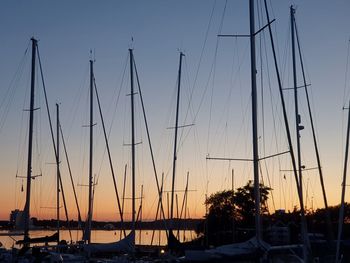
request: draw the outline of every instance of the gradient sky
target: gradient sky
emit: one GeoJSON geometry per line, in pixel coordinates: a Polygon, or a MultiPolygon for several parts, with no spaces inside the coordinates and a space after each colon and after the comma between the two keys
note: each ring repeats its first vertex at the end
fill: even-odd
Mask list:
{"type": "MultiPolygon", "coordinates": [[[[180,131],[176,189],[184,189],[187,171],[190,175],[189,212],[192,217],[203,217],[205,195],[231,187],[231,169],[235,170],[235,188],[240,187],[252,178],[252,163],[206,161],[205,155],[238,158],[251,158],[249,43],[247,39],[218,39],[217,34],[248,34],[249,26],[247,0],[228,1],[224,17],[225,1],[159,1],[2,1],[0,11],[0,32],[2,39],[0,54],[0,102],[0,219],[7,219],[11,210],[24,207],[24,194],[21,190],[22,180],[15,177],[25,175],[27,148],[26,144],[28,113],[23,111],[29,105],[30,47],[27,56],[23,56],[32,35],[39,40],[39,47],[52,117],[55,123],[55,103],[60,102],[62,128],[65,133],[75,184],[87,184],[88,130],[82,126],[88,124],[88,61],[92,49],[95,60],[95,76],[101,99],[107,128],[110,132],[110,142],[120,195],[122,190],[124,165],[130,162],[130,147],[122,145],[130,143],[129,74],[127,64],[128,48],[133,48],[144,98],[155,155],[158,174],[165,173],[165,189],[170,191],[173,130],[166,128],[174,126],[175,95],[179,50],[185,53],[183,72],[180,124],[196,124],[180,131]]],[[[346,118],[342,108],[350,98],[346,72],[348,41],[350,36],[349,19],[350,3],[345,0],[330,1],[324,0],[310,1],[270,0],[270,17],[277,19],[273,26],[284,87],[292,87],[289,27],[289,5],[295,5],[297,22],[312,100],[327,193],[331,205],[339,204],[344,150],[346,118]]],[[[259,111],[264,107],[264,114],[259,113],[260,157],[287,150],[269,40],[267,30],[257,41],[259,95],[263,85],[264,102],[259,97],[259,111]]],[[[54,217],[55,196],[55,168],[41,84],[38,80],[37,100],[36,129],[33,173],[44,175],[33,181],[33,194],[31,216],[42,218],[54,217]]],[[[101,124],[96,110],[94,174],[99,178],[96,189],[94,218],[98,220],[118,220],[115,197],[102,135],[101,124]]],[[[262,162],[261,169],[264,182],[274,189],[269,205],[270,209],[290,209],[297,204],[295,186],[291,173],[279,171],[291,168],[287,155],[262,162]]],[[[156,186],[151,165],[146,136],[138,102],[137,109],[137,141],[142,142],[137,148],[137,190],[144,184],[144,218],[153,219],[157,205],[156,186]]],[[[305,94],[300,92],[301,115],[305,129],[302,133],[302,148],[303,162],[309,169],[316,166],[310,129],[306,113],[305,94]]],[[[317,172],[312,170],[305,173],[304,188],[308,208],[323,207],[317,172]]],[[[71,219],[77,217],[69,184],[66,161],[62,161],[62,172],[71,219]]],[[[292,92],[285,91],[291,128],[295,123],[292,92]]],[[[82,212],[86,213],[87,188],[78,186],[77,190],[82,212]]],[[[183,192],[178,192],[181,205],[183,192]]],[[[126,200],[126,207],[130,208],[130,200],[126,200]]],[[[257,29],[260,20],[257,12],[257,29]]],[[[300,86],[302,81],[298,72],[300,86]]],[[[131,197],[128,189],[126,196],[131,197]]]]}

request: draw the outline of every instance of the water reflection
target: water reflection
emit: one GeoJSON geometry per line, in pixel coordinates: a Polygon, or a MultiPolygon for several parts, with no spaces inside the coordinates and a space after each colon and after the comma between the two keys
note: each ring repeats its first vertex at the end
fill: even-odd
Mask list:
{"type": "MultiPolygon", "coordinates": [[[[155,230],[157,231],[149,230],[143,230],[141,231],[136,231],[136,236],[135,240],[136,244],[149,245],[166,245],[167,242],[166,231],[162,230],[155,230]]],[[[92,230],[91,237],[91,241],[95,243],[105,243],[118,241],[122,236],[121,230],[92,230]]],[[[5,248],[18,247],[15,243],[19,240],[23,239],[23,236],[7,236],[8,231],[0,231],[0,241],[5,248]]],[[[193,239],[197,236],[194,231],[184,231],[182,230],[178,232],[176,231],[173,233],[178,237],[180,241],[188,241],[193,239]]],[[[34,230],[30,232],[30,237],[32,238],[49,236],[55,233],[55,230],[34,230]]],[[[72,230],[71,233],[73,242],[76,242],[77,240],[81,240],[82,235],[82,231],[72,230]]],[[[60,239],[63,239],[70,243],[70,235],[68,230],[60,230],[60,239]]],[[[130,231],[126,231],[127,235],[130,231]]]]}

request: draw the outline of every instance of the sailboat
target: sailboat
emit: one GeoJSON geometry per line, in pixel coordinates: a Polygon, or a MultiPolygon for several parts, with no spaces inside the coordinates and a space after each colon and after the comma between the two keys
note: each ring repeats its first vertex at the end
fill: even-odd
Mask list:
{"type": "MultiPolygon", "coordinates": [[[[42,70],[37,41],[33,36],[31,40],[32,47],[30,92],[29,123],[28,150],[26,185],[26,196],[24,210],[16,215],[21,218],[17,221],[21,221],[24,223],[19,227],[22,227],[24,231],[23,236],[23,240],[19,240],[15,243],[18,245],[22,245],[21,249],[12,248],[12,251],[6,251],[1,253],[1,260],[5,260],[6,262],[13,261],[21,261],[22,259],[26,261],[31,260],[38,260],[44,257],[49,260],[53,251],[48,244],[54,242],[59,244],[59,186],[60,184],[62,186],[59,170],[59,157],[57,153],[59,141],[57,136],[57,149],[56,147],[52,127],[45,85],[42,70]],[[29,232],[31,227],[30,218],[31,192],[31,180],[38,176],[32,174],[33,137],[34,115],[35,107],[34,109],[35,101],[35,82],[37,58],[39,63],[45,98],[47,111],[54,151],[56,159],[57,169],[57,232],[50,236],[31,238],[29,232]],[[31,244],[41,244],[46,244],[42,247],[31,247],[31,244]],[[42,253],[41,249],[46,251],[42,253]]],[[[64,196],[63,191],[62,187],[62,196],[64,196]]],[[[56,123],[59,123],[58,118],[56,123]]]]}
{"type": "Polygon", "coordinates": [[[249,3],[250,25],[250,32],[249,36],[250,40],[251,64],[251,83],[252,117],[252,130],[253,152],[253,166],[254,182],[255,204],[255,237],[245,242],[226,245],[203,251],[186,251],[186,257],[188,260],[199,261],[204,261],[226,259],[246,258],[249,255],[255,258],[259,258],[261,254],[265,253],[268,249],[268,245],[262,240],[262,234],[261,223],[260,208],[259,165],[258,143],[257,108],[257,94],[256,73],[257,75],[255,52],[255,37],[256,33],[255,29],[254,12],[254,0],[250,0],[249,3]]]}
{"type": "Polygon", "coordinates": [[[177,239],[173,232],[175,223],[174,216],[174,204],[175,188],[176,166],[178,146],[178,140],[179,118],[179,109],[180,101],[181,85],[182,65],[183,57],[186,55],[182,52],[180,52],[179,57],[179,64],[177,82],[177,89],[176,110],[174,132],[174,144],[173,153],[172,176],[171,194],[170,213],[170,226],[168,232],[168,246],[167,244],[168,249],[174,252],[183,252],[187,249],[203,249],[203,243],[201,239],[195,239],[191,241],[181,242],[177,239]]]}
{"type": "MultiPolygon", "coordinates": [[[[133,69],[133,56],[132,49],[129,49],[130,59],[131,92],[131,113],[132,125],[131,129],[132,137],[132,141],[131,145],[132,149],[132,231],[123,239],[115,242],[107,243],[91,243],[91,227],[93,208],[93,179],[92,175],[93,157],[93,151],[92,147],[93,137],[93,100],[94,86],[96,92],[98,104],[101,114],[101,109],[95,82],[93,70],[93,61],[90,60],[90,131],[90,144],[89,167],[89,192],[87,221],[83,239],[87,243],[83,245],[83,249],[88,255],[95,254],[118,253],[125,253],[134,254],[135,248],[135,212],[136,214],[135,205],[135,161],[134,116],[134,92],[133,69]]],[[[109,147],[106,139],[106,144],[109,154],[109,147]]],[[[103,128],[105,131],[104,122],[102,119],[103,128]]]]}
{"type": "MultiPolygon", "coordinates": [[[[253,164],[254,186],[255,208],[255,236],[251,239],[245,242],[225,245],[203,251],[186,251],[186,259],[193,261],[228,260],[233,260],[243,258],[250,254],[252,261],[261,258],[267,258],[270,252],[275,251],[279,251],[302,248],[305,263],[308,260],[309,246],[307,235],[306,224],[304,213],[304,209],[301,186],[301,177],[298,179],[296,160],[293,149],[287,116],[285,108],[285,104],[282,92],[282,86],[277,64],[275,49],[272,35],[271,26],[272,21],[269,18],[266,1],[264,1],[267,20],[267,24],[258,31],[255,30],[254,13],[254,0],[249,0],[250,35],[243,35],[243,37],[249,37],[250,41],[251,75],[252,131],[252,148],[253,156],[252,160],[253,164]],[[294,170],[301,210],[302,226],[302,234],[303,246],[299,245],[293,245],[272,247],[262,239],[262,225],[260,213],[261,208],[260,203],[259,174],[259,162],[261,159],[259,155],[258,147],[257,94],[256,76],[257,72],[255,55],[256,51],[255,44],[255,36],[265,28],[269,28],[270,37],[279,87],[280,96],[283,110],[283,114],[290,154],[294,170]]],[[[221,36],[231,36],[238,37],[242,35],[218,35],[221,36]]],[[[262,158],[264,159],[281,154],[276,154],[271,156],[262,158]]],[[[299,123],[297,123],[297,131],[299,128],[299,123]]],[[[216,158],[207,158],[211,160],[216,158]]],[[[301,165],[299,165],[299,170],[301,169],[301,165]]]]}
{"type": "Polygon", "coordinates": [[[31,182],[34,177],[36,177],[32,175],[32,159],[33,137],[34,111],[35,111],[34,105],[35,101],[35,74],[37,51],[38,47],[37,45],[37,41],[35,38],[31,38],[32,46],[31,76],[30,100],[29,117],[29,125],[28,148],[27,170],[26,183],[26,195],[25,204],[23,212],[23,222],[24,236],[23,240],[18,241],[15,243],[23,245],[20,254],[24,254],[30,247],[30,243],[37,243],[58,242],[59,237],[58,233],[54,233],[53,235],[48,237],[30,238],[29,234],[30,226],[30,214],[31,192],[31,182]]]}
{"type": "Polygon", "coordinates": [[[181,76],[182,62],[184,54],[180,52],[178,75],[177,95],[176,110],[175,122],[174,141],[173,161],[172,172],[171,200],[170,209],[170,217],[171,225],[168,232],[168,247],[171,251],[172,250],[176,249],[177,250],[182,248],[183,246],[176,238],[173,233],[174,221],[174,206],[175,184],[176,167],[177,153],[177,147],[178,131],[179,109],[180,98],[181,76]]]}

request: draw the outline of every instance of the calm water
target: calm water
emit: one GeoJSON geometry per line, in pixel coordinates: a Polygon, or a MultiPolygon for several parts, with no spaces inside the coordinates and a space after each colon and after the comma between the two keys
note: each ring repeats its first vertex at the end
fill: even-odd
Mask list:
{"type": "MultiPolygon", "coordinates": [[[[120,240],[121,233],[120,230],[93,230],[91,236],[92,242],[100,243],[104,243],[113,242],[120,240]]],[[[22,236],[4,236],[2,235],[8,233],[8,231],[0,231],[0,241],[5,248],[11,248],[12,246],[19,247],[14,243],[18,240],[24,239],[22,236]]],[[[140,236],[140,231],[136,231],[136,244],[150,245],[151,243],[153,230],[142,230],[140,236]]],[[[167,241],[165,231],[155,231],[153,239],[153,245],[165,245],[167,241]]],[[[53,230],[35,230],[30,232],[30,238],[49,236],[57,232],[53,230]]],[[[196,237],[195,231],[180,231],[180,241],[187,241],[191,240],[196,237]]],[[[82,232],[77,230],[71,230],[73,243],[82,238],[82,232]]],[[[68,243],[70,240],[70,235],[68,230],[60,230],[60,239],[65,239],[68,243]]],[[[174,232],[175,236],[178,232],[174,232]]]]}

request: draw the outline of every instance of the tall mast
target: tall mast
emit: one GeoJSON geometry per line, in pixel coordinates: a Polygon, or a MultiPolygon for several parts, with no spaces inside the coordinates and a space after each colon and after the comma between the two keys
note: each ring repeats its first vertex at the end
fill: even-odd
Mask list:
{"type": "Polygon", "coordinates": [[[86,240],[89,244],[91,241],[91,226],[92,222],[93,204],[93,151],[93,82],[94,78],[93,69],[93,60],[90,60],[90,113],[90,121],[89,126],[90,138],[89,145],[90,149],[89,154],[89,190],[88,211],[88,218],[86,234],[86,240]]]}
{"type": "MultiPolygon", "coordinates": [[[[179,111],[180,95],[181,79],[182,63],[182,59],[184,55],[181,51],[180,53],[180,57],[178,73],[177,97],[176,112],[175,123],[174,144],[173,162],[172,177],[171,201],[170,215],[170,219],[173,220],[174,205],[175,177],[176,169],[177,149],[177,139],[178,127],[179,111]]],[[[171,229],[173,226],[173,222],[171,222],[171,229]]]]}
{"type": "MultiPolygon", "coordinates": [[[[297,155],[298,167],[297,166],[299,177],[299,184],[300,192],[303,193],[302,176],[301,152],[300,139],[300,131],[304,127],[300,126],[301,120],[301,116],[299,115],[298,104],[298,88],[297,84],[296,65],[295,44],[295,34],[294,29],[295,31],[294,22],[294,16],[295,10],[292,5],[290,8],[291,24],[291,32],[292,46],[292,50],[293,82],[294,92],[295,112],[296,120],[295,124],[296,130],[297,151],[297,155]]],[[[303,195],[301,195],[302,200],[303,199],[303,195]]]]}
{"type": "MultiPolygon", "coordinates": [[[[288,120],[287,115],[284,96],[283,95],[282,83],[278,67],[275,47],[272,33],[271,24],[268,11],[266,0],[264,0],[265,9],[268,22],[269,33],[274,61],[275,71],[276,69],[276,75],[278,83],[280,97],[282,106],[284,123],[285,125],[287,138],[288,142],[289,150],[291,158],[295,180],[298,187],[299,183],[296,166],[296,162],[294,152],[288,120]]],[[[298,196],[299,194],[299,186],[298,188],[298,196]]]]}
{"type": "Polygon", "coordinates": [[[261,239],[261,233],[260,206],[260,199],[259,176],[259,167],[258,144],[257,117],[257,99],[256,76],[256,65],[255,42],[255,30],[254,7],[254,0],[250,0],[249,4],[250,16],[250,39],[251,61],[251,75],[252,109],[252,125],[253,133],[252,131],[253,139],[253,157],[254,185],[255,207],[255,216],[256,238],[259,243],[261,239]]]}
{"type": "MultiPolygon", "coordinates": [[[[287,115],[285,103],[282,87],[282,83],[278,67],[274,42],[272,34],[271,24],[268,11],[266,0],[264,0],[265,9],[268,22],[269,33],[271,42],[272,50],[273,54],[276,73],[278,83],[281,102],[282,106],[284,122],[285,124],[286,132],[289,148],[293,170],[294,175],[297,187],[297,191],[298,193],[301,210],[301,216],[303,232],[307,233],[306,221],[303,207],[303,203],[302,194],[299,187],[299,181],[297,168],[296,159],[294,153],[289,125],[287,115]]],[[[304,242],[304,246],[309,248],[309,241],[306,235],[304,242]]]]}
{"type": "Polygon", "coordinates": [[[326,219],[328,231],[328,241],[330,241],[334,239],[331,220],[328,205],[325,187],[323,176],[319,151],[317,143],[316,134],[311,109],[309,96],[308,92],[308,88],[306,82],[305,72],[304,67],[300,45],[298,32],[295,21],[294,22],[295,30],[297,41],[299,57],[302,73],[304,85],[305,93],[306,96],[309,115],[312,133],[314,146],[316,157],[318,168],[320,180],[322,192],[325,208],[326,219]]]}
{"type": "Polygon", "coordinates": [[[29,122],[29,126],[28,149],[27,173],[26,199],[24,210],[24,237],[25,243],[23,245],[28,246],[27,242],[26,242],[29,238],[29,225],[30,217],[29,213],[30,209],[31,185],[32,173],[32,150],[33,132],[34,110],[34,103],[35,75],[36,53],[37,40],[31,37],[32,45],[32,52],[31,75],[31,83],[30,102],[30,106],[29,113],[30,111],[29,122]]]}
{"type": "Polygon", "coordinates": [[[340,243],[342,235],[342,231],[344,219],[344,213],[345,207],[344,202],[345,198],[346,182],[347,171],[348,157],[349,144],[350,128],[350,103],[349,101],[348,114],[348,120],[346,138],[346,146],[345,150],[344,167],[343,174],[342,187],[341,200],[341,204],[339,212],[339,216],[338,231],[337,238],[336,255],[335,262],[340,262],[340,257],[339,259],[340,253],[340,243]]]}
{"type": "Polygon", "coordinates": [[[57,171],[56,175],[57,187],[57,195],[56,199],[57,205],[57,230],[58,236],[57,240],[58,244],[59,244],[60,237],[59,239],[60,224],[60,206],[59,208],[60,202],[59,198],[60,188],[60,166],[59,147],[59,128],[60,124],[59,117],[59,105],[60,104],[56,103],[57,125],[56,142],[56,161],[57,171]]]}
{"type": "MultiPolygon", "coordinates": [[[[135,232],[135,216],[136,212],[135,207],[135,161],[135,130],[134,109],[134,87],[133,58],[133,50],[129,48],[130,58],[130,83],[131,95],[130,93],[131,99],[131,136],[132,136],[131,140],[132,158],[132,162],[131,166],[132,170],[132,230],[134,234],[135,232]]],[[[134,238],[134,244],[135,242],[135,236],[134,238]]]]}
{"type": "Polygon", "coordinates": [[[301,229],[303,241],[303,252],[304,260],[307,261],[308,255],[309,244],[307,236],[307,230],[304,210],[303,193],[302,171],[301,154],[300,136],[300,132],[304,127],[300,125],[301,121],[301,118],[299,114],[298,105],[298,93],[296,69],[295,41],[295,20],[294,13],[295,15],[295,10],[292,5],[290,8],[291,24],[291,29],[292,51],[293,75],[294,96],[295,104],[296,127],[297,153],[297,159],[298,163],[297,167],[299,176],[299,192],[301,215],[301,229]]]}

